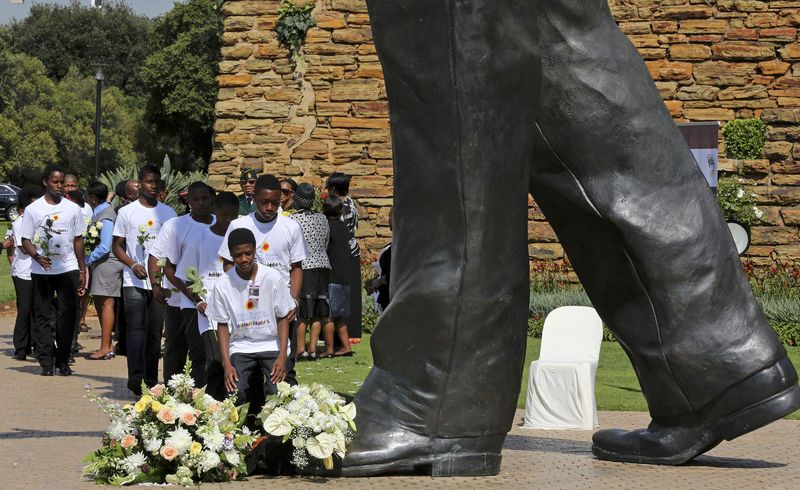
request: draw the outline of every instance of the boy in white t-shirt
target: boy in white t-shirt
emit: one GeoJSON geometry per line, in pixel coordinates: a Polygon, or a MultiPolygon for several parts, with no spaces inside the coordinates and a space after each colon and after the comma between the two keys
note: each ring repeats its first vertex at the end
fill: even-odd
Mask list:
{"type": "Polygon", "coordinates": [[[25,208],[43,195],[43,189],[37,185],[30,185],[23,188],[18,195],[18,209],[20,216],[12,223],[10,231],[11,246],[8,251],[11,262],[11,273],[16,295],[17,314],[13,334],[14,358],[18,360],[25,360],[32,350],[33,293],[33,285],[31,275],[31,258],[22,248],[22,241],[21,230],[25,208]]]}
{"type": "Polygon", "coordinates": [[[160,355],[164,306],[153,297],[150,281],[157,278],[149,278],[146,266],[151,245],[164,223],[177,215],[173,209],[157,201],[157,183],[160,178],[160,169],[153,165],[144,165],[139,172],[139,198],[120,209],[114,226],[112,252],[123,265],[123,295],[125,307],[128,379],[127,386],[137,396],[141,394],[141,384],[143,380],[150,387],[158,383],[158,362],[160,355]]]}
{"type": "Polygon", "coordinates": [[[62,376],[71,376],[72,371],[68,364],[78,312],[78,296],[84,294],[87,284],[83,236],[86,226],[81,210],[75,203],[63,198],[64,170],[57,166],[48,166],[43,173],[43,181],[46,191],[43,197],[35,201],[26,208],[21,227],[22,248],[31,258],[31,276],[33,283],[34,313],[33,335],[36,353],[44,376],[52,376],[56,367],[62,376]],[[55,326],[55,347],[54,338],[53,326],[55,326]]]}
{"type": "Polygon", "coordinates": [[[249,385],[252,381],[251,373],[258,371],[263,374],[258,378],[262,386],[255,386],[265,394],[277,393],[277,384],[286,379],[286,369],[289,333],[288,314],[296,307],[280,274],[271,268],[260,265],[256,260],[256,241],[252,231],[242,228],[231,231],[228,235],[227,242],[235,267],[219,278],[208,302],[206,313],[210,319],[218,324],[219,345],[225,379],[225,387],[229,393],[238,390],[240,399],[247,397],[246,402],[257,401],[249,399],[249,385]]]}
{"type": "Polygon", "coordinates": [[[188,329],[194,328],[199,332],[204,349],[206,393],[219,400],[225,398],[224,375],[220,355],[216,324],[210,321],[206,315],[207,301],[218,279],[224,274],[223,261],[217,252],[222,242],[231,221],[238,217],[239,199],[232,192],[222,192],[216,196],[214,207],[216,222],[210,227],[192,233],[188,240],[188,247],[182,259],[181,267],[177,274],[178,281],[176,285],[197,308],[183,309],[184,313],[190,313],[188,329]],[[189,268],[195,271],[205,292],[198,294],[189,289],[189,268]]]}
{"type": "Polygon", "coordinates": [[[182,372],[188,355],[192,363],[191,375],[197,386],[203,386],[205,382],[205,367],[204,350],[201,338],[195,324],[194,328],[189,328],[189,319],[185,318],[182,311],[189,306],[194,307],[194,302],[190,302],[181,291],[176,275],[176,267],[184,258],[193,233],[207,229],[213,223],[212,206],[214,191],[206,183],[198,181],[189,185],[188,196],[190,213],[172,219],[165,223],[153,244],[148,261],[149,277],[155,277],[159,267],[157,261],[164,260],[164,271],[163,286],[174,290],[169,295],[156,278],[151,281],[154,295],[162,303],[168,295],[166,310],[163,367],[163,374],[165,381],[182,372]]]}

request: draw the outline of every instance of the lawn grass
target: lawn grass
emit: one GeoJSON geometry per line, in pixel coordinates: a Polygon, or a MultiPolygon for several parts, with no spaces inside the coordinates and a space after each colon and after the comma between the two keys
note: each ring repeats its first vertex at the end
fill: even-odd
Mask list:
{"type": "MultiPolygon", "coordinates": [[[[626,355],[617,342],[602,342],[601,353],[596,379],[596,396],[598,410],[615,411],[646,411],[647,407],[635,374],[626,355]]],[[[347,358],[325,359],[313,362],[300,362],[296,368],[299,383],[319,382],[332,386],[334,390],[349,399],[354,396],[372,366],[372,356],[369,347],[369,335],[365,335],[361,344],[353,346],[355,356],[347,358]]],[[[518,408],[524,408],[527,389],[528,374],[530,363],[538,358],[541,340],[528,338],[527,345],[525,367],[518,400],[518,408]]],[[[800,347],[786,347],[790,357],[795,366],[800,366],[800,347]]],[[[786,418],[800,419],[800,410],[786,418]]]]}

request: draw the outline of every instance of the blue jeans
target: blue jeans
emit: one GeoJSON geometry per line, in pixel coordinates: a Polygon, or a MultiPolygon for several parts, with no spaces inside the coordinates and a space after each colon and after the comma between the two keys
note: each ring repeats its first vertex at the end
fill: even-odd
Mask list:
{"type": "Polygon", "coordinates": [[[141,381],[145,382],[147,386],[152,386],[158,383],[158,365],[160,353],[164,313],[164,305],[156,301],[151,291],[134,287],[123,287],[123,294],[125,305],[127,346],[128,388],[135,394],[139,395],[141,391],[141,381]]]}

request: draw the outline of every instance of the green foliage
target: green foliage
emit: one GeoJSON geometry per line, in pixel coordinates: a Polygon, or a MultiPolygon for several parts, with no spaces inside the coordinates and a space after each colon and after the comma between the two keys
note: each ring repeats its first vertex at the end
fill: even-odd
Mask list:
{"type": "Polygon", "coordinates": [[[373,333],[378,319],[378,315],[377,306],[374,298],[370,295],[362,287],[361,291],[362,295],[362,323],[361,328],[363,333],[373,333]]]}
{"type": "Polygon", "coordinates": [[[756,194],[747,191],[737,178],[724,178],[719,180],[716,198],[726,220],[731,221],[738,221],[743,224],[750,226],[759,223],[763,215],[763,211],[757,208],[756,203],[756,194]]]}
{"type": "MultiPolygon", "coordinates": [[[[77,69],[72,69],[58,82],[50,81],[42,61],[22,53],[14,53],[0,43],[0,179],[22,184],[39,181],[41,168],[49,164],[58,164],[86,179],[94,172],[94,127],[95,109],[94,105],[95,83],[92,78],[80,75],[77,69]]],[[[104,92],[102,115],[104,120],[101,135],[101,170],[135,163],[137,158],[135,147],[137,135],[137,122],[143,114],[142,105],[113,86],[104,92]]]]}
{"type": "Polygon", "coordinates": [[[106,83],[120,88],[127,94],[140,95],[144,92],[138,70],[149,51],[151,22],[148,18],[138,15],[124,2],[105,2],[102,9],[88,8],[88,1],[74,1],[68,5],[36,4],[32,5],[29,16],[10,25],[6,35],[13,51],[27,54],[37,58],[43,62],[48,77],[56,81],[61,80],[69,74],[72,67],[77,67],[79,74],[85,76],[94,76],[96,62],[101,61],[107,65],[104,69],[106,83]]]}
{"type": "Polygon", "coordinates": [[[286,0],[279,10],[279,18],[275,28],[278,38],[279,43],[289,49],[292,59],[299,62],[302,59],[301,48],[305,40],[307,32],[310,28],[316,26],[316,21],[311,13],[315,6],[312,2],[301,6],[295,5],[292,0],[286,0]]]}
{"type": "Polygon", "coordinates": [[[152,52],[146,59],[142,67],[141,75],[149,96],[146,117],[151,126],[147,131],[154,144],[145,153],[145,158],[150,161],[165,153],[172,155],[179,169],[186,170],[202,168],[210,160],[215,109],[218,87],[216,79],[220,57],[220,41],[223,30],[223,19],[215,0],[189,0],[184,3],[179,3],[164,16],[156,20],[153,30],[152,52]]]}
{"type": "Polygon", "coordinates": [[[763,153],[765,141],[765,125],[761,119],[754,118],[752,119],[739,119],[731,121],[725,124],[722,131],[725,142],[726,154],[728,158],[737,159],[759,159],[763,157],[763,153]]]}
{"type": "MultiPolygon", "coordinates": [[[[184,214],[185,208],[180,202],[178,195],[180,191],[185,189],[192,183],[196,181],[207,181],[207,174],[199,171],[184,172],[172,170],[165,171],[162,167],[162,177],[167,183],[167,196],[165,204],[169,205],[179,214],[184,214]]],[[[134,165],[128,165],[103,173],[99,176],[99,180],[105,184],[111,189],[114,189],[117,183],[123,181],[137,178],[138,174],[138,166],[134,165]]]]}

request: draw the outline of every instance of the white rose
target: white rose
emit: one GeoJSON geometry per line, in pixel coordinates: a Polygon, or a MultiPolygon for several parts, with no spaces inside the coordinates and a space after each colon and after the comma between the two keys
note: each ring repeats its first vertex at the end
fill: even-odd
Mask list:
{"type": "Polygon", "coordinates": [[[146,225],[140,225],[138,228],[139,233],[143,233],[142,234],[147,232],[147,228],[146,225]]]}
{"type": "Polygon", "coordinates": [[[97,230],[102,230],[103,226],[103,223],[104,222],[100,221],[96,223],[95,226],[97,230]]]}
{"type": "Polygon", "coordinates": [[[301,437],[296,437],[292,439],[292,443],[293,447],[300,449],[304,448],[306,445],[306,440],[301,437]]]}

